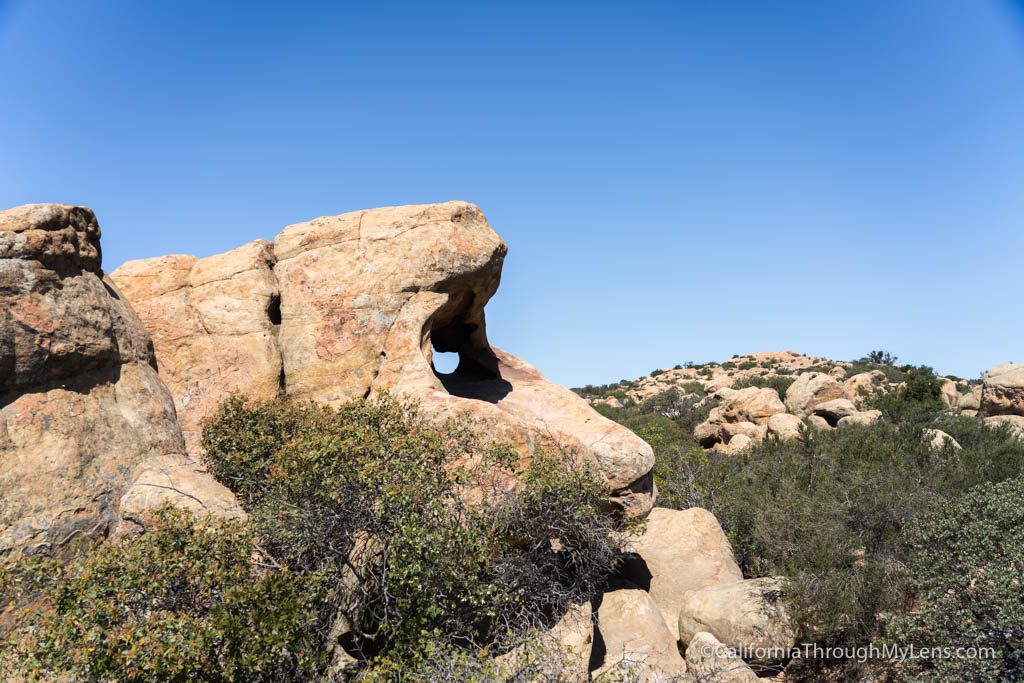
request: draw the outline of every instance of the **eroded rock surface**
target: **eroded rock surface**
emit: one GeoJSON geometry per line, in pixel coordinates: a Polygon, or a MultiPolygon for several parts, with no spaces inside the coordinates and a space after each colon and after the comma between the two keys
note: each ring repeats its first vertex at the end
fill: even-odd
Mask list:
{"type": "MultiPolygon", "coordinates": [[[[133,483],[138,468],[153,458],[185,452],[170,394],[154,369],[152,345],[138,317],[101,270],[100,232],[95,215],[88,208],[54,204],[25,205],[0,212],[0,495],[0,561],[39,549],[60,547],[80,534],[104,534],[119,522],[119,501],[133,483]]],[[[198,489],[171,472],[165,482],[179,494],[202,500],[206,484],[215,482],[204,473],[188,477],[198,489]]]]}
{"type": "Polygon", "coordinates": [[[320,218],[286,227],[271,244],[261,241],[209,259],[176,256],[130,262],[111,275],[140,314],[155,343],[157,366],[174,396],[189,442],[189,453],[197,455],[201,424],[227,395],[238,392],[261,398],[280,392],[330,405],[386,392],[418,400],[424,411],[439,418],[469,411],[493,437],[515,443],[525,457],[537,446],[570,448],[597,465],[614,490],[613,498],[631,512],[644,513],[653,506],[652,450],[629,430],[597,414],[581,397],[551,382],[529,364],[489,345],[483,308],[498,288],[506,247],[476,206],[461,201],[440,204],[383,208],[320,218]],[[432,361],[434,351],[458,353],[459,367],[449,375],[435,372],[432,361]],[[217,271],[217,277],[196,274],[217,271]]]}
{"type": "Polygon", "coordinates": [[[643,533],[629,540],[625,548],[635,556],[624,564],[623,571],[626,578],[649,592],[674,638],[678,636],[678,615],[686,592],[714,585],[741,581],[743,577],[727,538],[713,514],[701,508],[682,510],[654,508],[649,515],[643,533]]]}
{"type": "Polygon", "coordinates": [[[1013,415],[1024,416],[1024,364],[1010,364],[997,365],[983,376],[980,400],[980,409],[987,416],[1006,415],[1013,415]]]}

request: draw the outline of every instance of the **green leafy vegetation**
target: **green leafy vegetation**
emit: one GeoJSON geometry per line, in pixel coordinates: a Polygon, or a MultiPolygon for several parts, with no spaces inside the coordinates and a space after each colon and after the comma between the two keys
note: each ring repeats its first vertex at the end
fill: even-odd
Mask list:
{"type": "MultiPolygon", "coordinates": [[[[1006,427],[987,426],[979,419],[950,415],[940,399],[941,380],[926,366],[881,366],[872,362],[864,369],[881,369],[904,386],[871,398],[872,407],[883,411],[884,420],[872,426],[854,425],[833,430],[804,430],[799,438],[783,442],[771,438],[741,454],[729,456],[703,450],[693,441],[692,427],[706,416],[707,405],[669,417],[663,412],[644,413],[644,406],[600,410],[650,441],[658,457],[655,473],[660,505],[682,509],[698,505],[714,513],[727,533],[745,576],[783,575],[789,577],[788,608],[799,629],[798,640],[833,647],[856,647],[890,640],[906,646],[983,645],[997,648],[995,661],[923,660],[896,669],[890,661],[804,660],[790,664],[786,680],[850,680],[899,675],[908,680],[1015,680],[1021,677],[1022,592],[1021,489],[1024,473],[1024,444],[1006,427]],[[932,449],[924,429],[941,429],[963,446],[932,449]]],[[[791,377],[746,378],[733,386],[770,386],[784,394],[791,377]]]]}
{"type": "Polygon", "coordinates": [[[787,390],[792,385],[796,378],[792,376],[772,375],[767,376],[756,376],[739,379],[731,386],[736,389],[741,389],[750,387],[767,388],[773,389],[778,393],[780,397],[784,398],[787,390]]]}
{"type": "Polygon", "coordinates": [[[344,646],[365,679],[392,680],[456,666],[460,679],[490,672],[491,655],[526,642],[574,604],[591,599],[619,560],[616,539],[626,524],[607,507],[608,492],[601,479],[566,452],[537,451],[522,472],[510,446],[483,442],[468,417],[431,424],[414,407],[386,397],[378,401],[349,403],[335,409],[280,400],[256,404],[232,398],[203,430],[210,472],[235,492],[248,514],[247,522],[196,521],[183,513],[163,510],[136,542],[109,542],[89,549],[63,571],[55,561],[27,561],[6,571],[0,589],[0,610],[9,605],[15,613],[12,656],[3,663],[12,675],[64,671],[85,680],[322,680],[329,675],[329,654],[344,646]]]}

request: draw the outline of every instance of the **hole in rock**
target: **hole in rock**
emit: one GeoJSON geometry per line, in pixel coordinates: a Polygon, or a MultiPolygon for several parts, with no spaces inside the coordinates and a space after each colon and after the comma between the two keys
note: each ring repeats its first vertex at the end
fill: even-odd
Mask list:
{"type": "Polygon", "coordinates": [[[275,294],[271,296],[267,309],[267,315],[270,321],[274,325],[280,325],[282,321],[280,295],[275,294]]]}
{"type": "Polygon", "coordinates": [[[450,374],[456,371],[459,363],[459,354],[452,352],[438,352],[435,347],[433,355],[433,363],[435,374],[450,374]]]}
{"type": "Polygon", "coordinates": [[[501,377],[498,368],[498,361],[490,347],[476,335],[478,325],[465,320],[469,300],[455,315],[432,327],[430,335],[433,352],[432,370],[451,395],[496,403],[511,392],[513,386],[501,377]]]}

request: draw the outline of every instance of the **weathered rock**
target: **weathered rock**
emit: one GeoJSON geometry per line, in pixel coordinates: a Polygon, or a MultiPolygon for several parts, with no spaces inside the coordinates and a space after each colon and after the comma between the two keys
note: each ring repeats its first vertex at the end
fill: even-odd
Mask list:
{"type": "Polygon", "coordinates": [[[741,434],[755,441],[763,440],[767,433],[767,423],[771,416],[785,412],[785,406],[774,389],[749,387],[741,390],[723,388],[716,392],[715,396],[721,399],[721,403],[711,410],[707,419],[695,428],[695,435],[699,442],[707,448],[719,443],[729,444],[734,436],[741,434]]]}
{"type": "Polygon", "coordinates": [[[604,594],[598,612],[598,625],[605,647],[604,663],[594,672],[595,680],[606,674],[613,681],[620,675],[631,681],[670,681],[686,673],[686,665],[677,648],[676,639],[669,630],[651,596],[643,590],[625,588],[604,594]]]}
{"type": "Polygon", "coordinates": [[[1024,439],[1024,416],[1014,415],[1000,415],[987,417],[983,420],[985,424],[993,426],[998,425],[1005,425],[1009,426],[1012,432],[1019,438],[1024,439]]]}
{"type": "Polygon", "coordinates": [[[787,440],[798,437],[802,422],[799,417],[791,414],[782,413],[773,416],[769,419],[768,426],[768,434],[775,436],[781,440],[787,440]]]}
{"type": "Polygon", "coordinates": [[[830,425],[836,425],[840,419],[856,414],[858,411],[852,401],[844,398],[840,398],[820,403],[813,407],[814,414],[823,417],[828,421],[830,425]]]}
{"type": "Polygon", "coordinates": [[[153,340],[160,376],[171,391],[188,452],[199,457],[202,424],[230,395],[239,394],[258,400],[272,398],[281,391],[282,360],[275,337],[279,313],[279,292],[272,272],[273,258],[270,243],[261,239],[220,255],[200,259],[190,256],[170,256],[127,262],[110,275],[137,312],[153,340]]]}
{"type": "Polygon", "coordinates": [[[750,667],[736,654],[735,649],[720,642],[711,633],[701,632],[694,635],[686,651],[686,661],[689,673],[694,681],[705,681],[717,683],[756,683],[760,680],[750,667]]]}
{"type": "Polygon", "coordinates": [[[952,437],[944,431],[936,429],[928,428],[923,433],[925,441],[929,444],[929,448],[933,450],[940,451],[945,448],[948,442],[955,452],[962,450],[961,445],[952,437]]]}
{"type": "Polygon", "coordinates": [[[810,415],[807,419],[808,423],[813,427],[817,429],[830,429],[834,427],[824,418],[818,415],[810,415]]]}
{"type": "Polygon", "coordinates": [[[869,410],[855,413],[842,418],[837,423],[838,428],[855,424],[864,425],[871,425],[876,423],[882,419],[883,416],[880,410],[869,410]]]}
{"type": "MultiPolygon", "coordinates": [[[[152,367],[152,345],[139,319],[101,269],[98,223],[91,209],[46,203],[0,211],[0,373],[0,561],[42,548],[59,548],[80,534],[105,534],[119,522],[119,504],[136,474],[142,475],[157,458],[185,451],[170,395],[152,367]]],[[[203,499],[216,483],[200,474],[177,478],[181,488],[174,496],[203,499]]]]}
{"type": "Polygon", "coordinates": [[[961,412],[972,411],[980,411],[983,387],[980,385],[976,385],[969,390],[966,394],[962,394],[958,402],[958,407],[961,412]]]}
{"type": "Polygon", "coordinates": [[[831,369],[828,374],[839,379],[845,378],[848,374],[846,369],[841,366],[836,366],[831,369]]]}
{"type": "Polygon", "coordinates": [[[750,422],[756,424],[766,424],[772,415],[786,412],[786,407],[775,390],[770,388],[750,387],[738,390],[734,390],[725,397],[720,405],[715,408],[721,421],[730,423],[741,422],[750,422]]]}
{"type": "Polygon", "coordinates": [[[860,409],[866,408],[868,399],[880,392],[881,386],[885,379],[885,375],[880,371],[874,370],[869,372],[859,373],[847,379],[843,384],[843,396],[851,401],[860,409]]]}
{"type": "Polygon", "coordinates": [[[809,414],[815,406],[821,403],[844,397],[844,387],[834,377],[821,373],[802,373],[786,391],[785,405],[797,416],[804,416],[809,414]]]}
{"type": "Polygon", "coordinates": [[[757,441],[749,436],[742,434],[737,434],[729,440],[728,444],[724,447],[723,451],[730,455],[739,453],[753,446],[757,441]]]}
{"type": "Polygon", "coordinates": [[[795,643],[795,632],[783,604],[785,579],[781,577],[766,577],[710,586],[684,594],[678,618],[679,641],[686,647],[696,633],[707,631],[723,643],[738,649],[746,661],[769,662],[783,660],[795,643]]]}
{"type": "Polygon", "coordinates": [[[203,466],[190,457],[180,454],[150,457],[139,464],[131,478],[132,482],[120,500],[120,514],[123,519],[145,527],[147,515],[165,503],[189,510],[198,516],[213,515],[222,518],[241,518],[245,517],[232,492],[207,473],[203,466]]]}
{"type": "Polygon", "coordinates": [[[943,377],[942,381],[940,398],[946,406],[952,409],[957,408],[961,394],[955,381],[943,377]]]}
{"type": "Polygon", "coordinates": [[[646,527],[640,536],[631,538],[625,545],[625,550],[636,555],[624,564],[623,571],[629,580],[648,591],[660,610],[666,624],[675,638],[680,607],[685,592],[723,583],[730,583],[742,580],[742,574],[736,562],[730,545],[714,515],[699,507],[682,511],[654,507],[647,520],[646,527]]]}
{"type": "Polygon", "coordinates": [[[562,447],[594,463],[607,479],[614,500],[632,513],[643,514],[654,504],[653,451],[629,430],[597,414],[585,400],[548,380],[530,365],[488,344],[483,308],[498,287],[506,247],[476,206],[460,201],[442,204],[382,208],[317,219],[287,227],[272,243],[255,242],[223,255],[197,261],[178,256],[134,262],[117,273],[129,299],[145,311],[143,321],[156,339],[156,361],[183,413],[194,453],[201,422],[225,395],[237,391],[269,396],[282,388],[288,395],[331,405],[388,392],[420,402],[422,412],[440,419],[468,411],[491,437],[513,443],[528,458],[535,447],[562,447]],[[459,367],[446,375],[433,370],[433,351],[459,353],[459,367]],[[192,325],[186,334],[175,335],[179,324],[206,315],[203,311],[213,311],[217,329],[192,325]],[[248,287],[255,293],[244,306],[234,300],[248,287]],[[197,272],[218,272],[223,279],[196,276],[197,272]],[[169,258],[178,270],[175,276],[161,272],[170,270],[169,258]],[[177,291],[164,280],[188,285],[177,291]],[[202,358],[219,358],[205,365],[202,358]]]}
{"type": "Polygon", "coordinates": [[[980,409],[982,413],[989,416],[1002,415],[1015,415],[1024,416],[1024,364],[1010,364],[997,365],[983,376],[980,403],[980,409]]]}

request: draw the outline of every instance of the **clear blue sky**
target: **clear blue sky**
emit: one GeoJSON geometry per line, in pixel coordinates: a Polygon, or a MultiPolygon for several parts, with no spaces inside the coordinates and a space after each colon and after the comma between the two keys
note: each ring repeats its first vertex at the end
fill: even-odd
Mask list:
{"type": "Polygon", "coordinates": [[[510,247],[502,287],[488,308],[489,338],[566,385],[636,377],[658,367],[783,347],[844,360],[884,347],[902,359],[968,377],[999,362],[1024,361],[1024,14],[1019,4],[984,0],[882,0],[867,2],[326,2],[320,3],[96,2],[0,0],[0,206],[49,201],[89,205],[101,218],[105,268],[112,270],[125,260],[174,253],[214,254],[313,217],[378,206],[462,199],[478,203],[510,247]]]}

